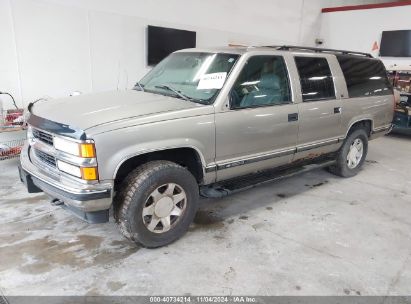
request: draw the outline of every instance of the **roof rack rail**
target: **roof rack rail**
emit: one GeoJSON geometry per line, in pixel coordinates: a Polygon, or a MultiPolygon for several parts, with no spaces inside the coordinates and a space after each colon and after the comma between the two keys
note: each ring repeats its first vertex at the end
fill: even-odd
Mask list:
{"type": "Polygon", "coordinates": [[[372,54],[361,52],[352,51],[333,49],[329,49],[312,47],[298,46],[286,45],[278,46],[272,45],[274,46],[265,46],[263,47],[275,48],[278,50],[296,50],[311,51],[321,53],[340,53],[346,55],[355,55],[368,57],[373,58],[372,54]]]}

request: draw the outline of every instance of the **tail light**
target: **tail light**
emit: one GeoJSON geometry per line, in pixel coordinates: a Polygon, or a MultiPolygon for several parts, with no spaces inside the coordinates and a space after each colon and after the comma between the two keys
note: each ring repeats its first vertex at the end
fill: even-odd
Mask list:
{"type": "Polygon", "coordinates": [[[400,93],[399,91],[394,89],[393,92],[394,90],[394,99],[393,106],[394,110],[395,110],[397,106],[400,102],[401,96],[400,97],[400,93]]]}

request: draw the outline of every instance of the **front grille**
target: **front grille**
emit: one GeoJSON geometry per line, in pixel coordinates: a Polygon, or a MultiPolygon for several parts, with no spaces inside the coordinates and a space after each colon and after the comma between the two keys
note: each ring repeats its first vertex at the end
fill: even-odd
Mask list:
{"type": "Polygon", "coordinates": [[[53,145],[53,136],[47,133],[37,129],[33,129],[32,132],[34,137],[43,142],[50,145],[53,145]]]}
{"type": "Polygon", "coordinates": [[[35,154],[38,159],[44,163],[50,166],[55,167],[56,167],[56,161],[55,157],[39,150],[35,149],[34,150],[35,154]]]}

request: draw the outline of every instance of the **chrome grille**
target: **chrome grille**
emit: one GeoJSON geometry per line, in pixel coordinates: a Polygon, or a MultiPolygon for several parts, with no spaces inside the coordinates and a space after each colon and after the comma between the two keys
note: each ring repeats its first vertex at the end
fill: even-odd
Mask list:
{"type": "Polygon", "coordinates": [[[56,167],[56,161],[55,157],[51,155],[36,149],[34,149],[34,152],[37,158],[44,163],[50,166],[55,167],[56,167]]]}
{"type": "Polygon", "coordinates": [[[34,137],[43,142],[50,145],[53,145],[53,136],[47,133],[40,130],[36,129],[33,128],[32,132],[34,137]]]}

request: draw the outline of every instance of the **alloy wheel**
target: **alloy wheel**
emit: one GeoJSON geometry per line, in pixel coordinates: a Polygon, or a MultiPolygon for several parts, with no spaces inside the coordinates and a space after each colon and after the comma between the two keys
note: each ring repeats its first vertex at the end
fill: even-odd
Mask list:
{"type": "Polygon", "coordinates": [[[142,213],[143,221],[147,229],[154,233],[163,233],[168,231],[174,227],[180,220],[186,209],[187,203],[187,197],[185,191],[180,185],[173,183],[167,183],[156,188],[149,196],[144,205],[142,213]]]}
{"type": "Polygon", "coordinates": [[[360,138],[356,138],[351,145],[349,149],[349,151],[347,155],[347,166],[351,169],[353,169],[357,167],[361,161],[364,151],[364,147],[363,142],[360,138]]]}

